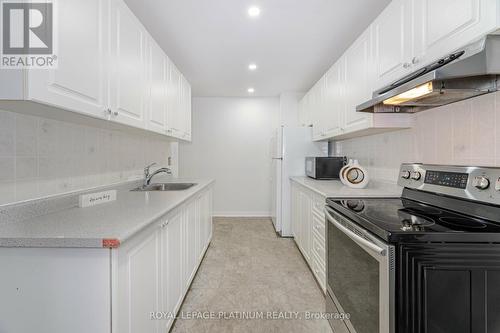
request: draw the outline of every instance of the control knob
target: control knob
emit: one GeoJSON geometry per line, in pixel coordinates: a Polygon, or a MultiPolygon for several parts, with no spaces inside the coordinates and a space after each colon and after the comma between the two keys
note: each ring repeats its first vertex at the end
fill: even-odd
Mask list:
{"type": "Polygon", "coordinates": [[[478,176],[473,179],[472,185],[478,189],[483,190],[487,189],[489,187],[490,183],[489,179],[483,176],[478,176]]]}
{"type": "Polygon", "coordinates": [[[410,171],[406,170],[402,170],[404,171],[401,171],[401,178],[405,179],[409,179],[410,177],[410,171]]]}
{"type": "Polygon", "coordinates": [[[414,171],[413,173],[412,171],[411,178],[411,179],[416,180],[417,180],[417,181],[421,179],[421,173],[418,171],[414,171]]]}

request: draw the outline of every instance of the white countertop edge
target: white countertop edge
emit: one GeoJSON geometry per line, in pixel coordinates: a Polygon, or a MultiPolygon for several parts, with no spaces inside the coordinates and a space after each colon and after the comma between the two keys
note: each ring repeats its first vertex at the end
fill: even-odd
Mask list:
{"type": "Polygon", "coordinates": [[[344,185],[338,180],[318,180],[310,178],[306,176],[291,176],[290,180],[326,198],[353,198],[372,197],[376,198],[391,197],[400,197],[402,193],[403,188],[393,182],[378,180],[371,180],[366,188],[362,189],[358,189],[350,188],[344,185]],[[330,187],[329,192],[326,192],[319,187],[325,188],[326,187],[330,187]]]}
{"type": "MultiPolygon", "coordinates": [[[[139,226],[133,230],[125,234],[118,238],[121,244],[148,227],[153,223],[158,220],[172,212],[181,206],[186,202],[216,182],[214,179],[210,179],[199,185],[199,183],[192,188],[193,192],[190,194],[179,200],[174,204],[161,213],[157,214],[147,222],[139,226]]],[[[176,180],[171,182],[181,182],[176,180]]]]}
{"type": "Polygon", "coordinates": [[[117,239],[120,243],[118,247],[128,240],[149,227],[155,222],[177,209],[192,198],[215,183],[215,179],[169,179],[169,182],[198,182],[197,185],[193,186],[186,194],[179,199],[174,201],[163,210],[153,215],[142,223],[138,224],[132,229],[126,230],[123,234],[110,237],[104,235],[102,238],[90,237],[2,237],[0,228],[0,248],[100,248],[104,250],[109,250],[109,247],[103,247],[103,239],[117,239]]]}

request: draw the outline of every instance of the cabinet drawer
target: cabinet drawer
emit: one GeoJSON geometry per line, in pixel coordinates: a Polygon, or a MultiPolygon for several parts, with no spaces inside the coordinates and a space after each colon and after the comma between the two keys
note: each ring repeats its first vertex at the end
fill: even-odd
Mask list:
{"type": "Polygon", "coordinates": [[[318,238],[316,234],[317,233],[313,233],[312,242],[312,252],[315,254],[316,258],[323,269],[325,268],[325,255],[326,257],[325,245],[324,240],[318,238]]]}
{"type": "Polygon", "coordinates": [[[312,225],[312,230],[318,234],[318,236],[322,238],[322,239],[324,243],[325,237],[325,217],[323,212],[321,215],[316,214],[318,213],[313,212],[312,225]]]}
{"type": "Polygon", "coordinates": [[[324,210],[326,202],[326,198],[319,195],[314,195],[313,198],[313,212],[315,212],[320,215],[324,215],[324,210]]]}
{"type": "Polygon", "coordinates": [[[324,266],[321,265],[319,258],[314,254],[311,257],[311,266],[313,273],[315,276],[320,285],[324,292],[326,289],[326,273],[324,266]]]}

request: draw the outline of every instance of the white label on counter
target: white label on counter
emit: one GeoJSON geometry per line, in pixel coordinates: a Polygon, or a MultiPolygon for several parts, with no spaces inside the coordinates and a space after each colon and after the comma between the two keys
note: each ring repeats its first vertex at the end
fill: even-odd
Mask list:
{"type": "Polygon", "coordinates": [[[82,208],[93,206],[113,201],[117,200],[116,199],[117,194],[116,190],[108,190],[110,191],[106,191],[88,194],[80,195],[79,198],[79,207],[82,208]]]}

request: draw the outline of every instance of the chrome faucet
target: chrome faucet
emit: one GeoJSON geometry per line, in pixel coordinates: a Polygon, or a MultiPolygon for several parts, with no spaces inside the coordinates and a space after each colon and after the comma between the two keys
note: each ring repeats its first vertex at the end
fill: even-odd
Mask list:
{"type": "Polygon", "coordinates": [[[172,174],[171,169],[166,167],[158,169],[152,173],[150,175],[150,168],[155,165],[156,165],[156,163],[152,163],[144,168],[144,176],[143,187],[145,187],[149,185],[151,181],[152,178],[156,175],[160,173],[172,174]]]}

